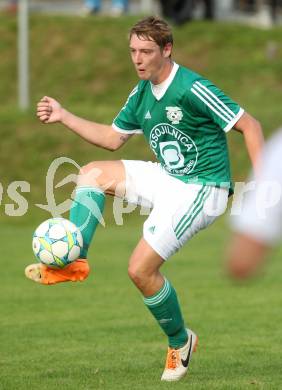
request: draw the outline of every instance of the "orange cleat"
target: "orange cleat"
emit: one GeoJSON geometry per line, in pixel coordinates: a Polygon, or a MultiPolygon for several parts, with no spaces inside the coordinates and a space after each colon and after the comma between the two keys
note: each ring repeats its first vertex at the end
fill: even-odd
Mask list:
{"type": "Polygon", "coordinates": [[[41,263],[31,264],[25,268],[25,276],[35,282],[42,284],[49,285],[58,283],[71,281],[74,282],[78,281],[82,281],[88,277],[90,269],[87,259],[79,259],[63,268],[51,268],[41,263]]]}

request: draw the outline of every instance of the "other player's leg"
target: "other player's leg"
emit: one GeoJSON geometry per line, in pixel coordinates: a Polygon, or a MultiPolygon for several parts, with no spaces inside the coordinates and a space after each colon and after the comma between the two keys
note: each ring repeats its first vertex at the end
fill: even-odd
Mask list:
{"type": "Polygon", "coordinates": [[[48,267],[40,263],[30,265],[26,268],[25,273],[28,278],[38,283],[45,284],[55,284],[60,282],[73,281],[83,281],[88,275],[90,270],[87,259],[88,249],[98,225],[102,219],[105,201],[105,194],[114,195],[123,197],[125,192],[125,172],[123,163],[120,161],[101,161],[97,162],[92,162],[82,168],[79,173],[77,183],[74,201],[70,211],[70,221],[80,228],[83,238],[83,248],[81,254],[81,258],[62,269],[56,269],[48,267]]]}

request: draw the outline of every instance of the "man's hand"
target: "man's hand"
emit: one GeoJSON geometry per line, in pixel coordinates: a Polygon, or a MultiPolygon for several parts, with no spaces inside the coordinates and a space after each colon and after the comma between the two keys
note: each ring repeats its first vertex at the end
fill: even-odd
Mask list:
{"type": "Polygon", "coordinates": [[[39,102],[37,105],[37,116],[42,123],[50,123],[61,122],[62,120],[63,112],[64,110],[60,104],[54,99],[47,96],[44,96],[39,102]]]}

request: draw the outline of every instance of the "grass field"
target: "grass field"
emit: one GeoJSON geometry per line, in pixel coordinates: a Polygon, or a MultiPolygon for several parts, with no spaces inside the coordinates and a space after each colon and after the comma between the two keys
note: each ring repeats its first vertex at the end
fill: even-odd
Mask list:
{"type": "MultiPolygon", "coordinates": [[[[16,19],[0,13],[0,130],[1,142],[0,165],[0,241],[1,245],[0,336],[0,390],[106,389],[110,390],[161,389],[282,389],[282,376],[281,247],[271,255],[268,267],[262,277],[243,285],[235,285],[224,276],[222,263],[228,238],[228,226],[224,218],[194,239],[164,267],[164,272],[177,289],[187,323],[200,337],[200,346],[193,358],[189,375],[184,381],[176,384],[161,383],[159,379],[163,369],[166,351],[166,340],[143,304],[140,296],[127,277],[128,258],[142,232],[143,217],[133,215],[126,217],[124,227],[116,226],[111,215],[110,201],[106,211],[107,227],[99,229],[90,253],[92,273],[86,282],[48,287],[36,285],[24,278],[23,269],[32,260],[31,237],[35,226],[49,215],[33,205],[45,202],[45,178],[49,165],[56,157],[67,156],[82,164],[94,159],[117,159],[121,158],[148,159],[153,157],[141,137],[134,137],[124,148],[113,155],[85,143],[59,125],[45,126],[38,123],[34,111],[37,100],[46,94],[54,96],[76,113],[94,120],[110,123],[136,82],[136,76],[129,61],[126,37],[129,26],[137,19],[132,17],[116,19],[96,18],[55,17],[32,15],[30,23],[31,109],[24,114],[17,109],[16,44],[16,19]],[[9,184],[16,179],[30,182],[30,192],[23,194],[30,204],[27,214],[19,218],[7,216],[5,205],[13,202],[7,194],[9,184]]],[[[233,24],[195,22],[175,29],[175,59],[212,80],[262,122],[267,136],[282,122],[281,98],[282,88],[282,27],[266,31],[233,24]]],[[[244,179],[249,169],[242,137],[235,133],[228,135],[235,181],[244,179]]],[[[68,197],[72,186],[66,185],[54,192],[58,203],[68,197]]],[[[54,183],[71,171],[69,167],[62,167],[54,183]]]]}
{"type": "Polygon", "coordinates": [[[60,285],[48,287],[36,285],[24,278],[22,268],[32,260],[30,244],[33,226],[20,227],[7,225],[0,230],[2,244],[1,279],[0,388],[4,390],[24,389],[168,389],[280,389],[282,384],[281,329],[282,316],[281,311],[281,250],[274,253],[264,276],[245,285],[234,285],[224,277],[221,264],[226,240],[226,232],[224,219],[199,235],[164,267],[164,272],[177,289],[185,317],[190,327],[198,333],[200,339],[199,348],[193,358],[189,375],[181,382],[174,384],[161,383],[159,379],[163,368],[166,350],[166,340],[143,304],[141,298],[127,277],[127,259],[140,234],[142,220],[140,216],[140,226],[129,219],[124,227],[109,225],[106,229],[100,228],[91,251],[92,274],[85,283],[60,285]]]}

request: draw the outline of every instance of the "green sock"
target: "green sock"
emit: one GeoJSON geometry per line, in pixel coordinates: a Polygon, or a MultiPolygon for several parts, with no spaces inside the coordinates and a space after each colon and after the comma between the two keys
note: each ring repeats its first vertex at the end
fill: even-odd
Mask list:
{"type": "Polygon", "coordinates": [[[77,187],[74,200],[72,206],[70,210],[70,221],[74,223],[81,231],[83,239],[83,247],[80,256],[82,258],[87,258],[87,254],[89,246],[98,224],[102,219],[102,215],[104,208],[105,199],[105,195],[101,189],[90,187],[77,187]]]}
{"type": "Polygon", "coordinates": [[[153,315],[156,319],[163,330],[168,337],[169,341],[169,346],[173,348],[179,348],[186,344],[188,339],[180,307],[178,301],[176,292],[172,286],[166,278],[165,282],[161,289],[155,294],[152,296],[144,298],[144,302],[153,315]]]}

